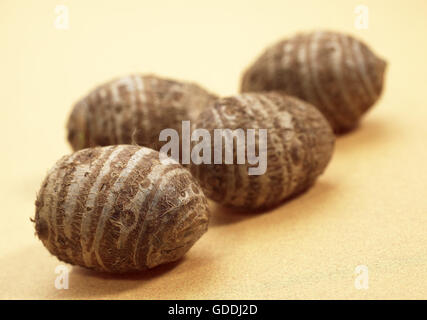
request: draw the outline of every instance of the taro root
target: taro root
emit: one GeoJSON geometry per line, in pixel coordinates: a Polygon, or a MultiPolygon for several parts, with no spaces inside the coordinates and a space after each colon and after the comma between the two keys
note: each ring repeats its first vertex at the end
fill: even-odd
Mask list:
{"type": "Polygon", "coordinates": [[[216,97],[195,84],[175,81],[150,75],[131,75],[131,76],[119,78],[100,86],[76,103],[72,111],[67,124],[69,142],[74,150],[78,150],[89,147],[122,144],[136,144],[159,150],[164,143],[159,141],[159,135],[162,129],[171,128],[180,133],[182,120],[192,120],[216,97]]]}
{"type": "Polygon", "coordinates": [[[85,149],[61,158],[49,172],[43,183],[36,200],[35,226],[36,234],[48,251],[64,262],[106,272],[119,273],[142,270],[180,259],[207,230],[209,218],[207,200],[199,186],[187,170],[174,161],[160,162],[158,152],[148,148],[126,145],[118,145],[85,149]]]}
{"type": "Polygon", "coordinates": [[[270,47],[247,69],[242,78],[241,92],[280,90],[309,102],[318,108],[328,120],[336,133],[342,133],[353,129],[358,123],[362,116],[378,99],[382,91],[386,62],[377,56],[362,42],[350,36],[334,32],[316,32],[299,34],[292,38],[281,41],[270,47]]]}
{"type": "MultiPolygon", "coordinates": [[[[227,143],[225,137],[220,147],[217,141],[211,142],[209,152],[214,159],[214,153],[219,151],[223,159],[221,163],[211,159],[210,164],[205,162],[200,164],[193,162],[190,169],[193,174],[199,181],[207,197],[223,205],[246,210],[270,208],[279,204],[284,200],[305,190],[311,186],[319,175],[324,171],[331,158],[334,147],[335,137],[331,128],[327,121],[319,111],[312,105],[296,98],[275,92],[267,93],[248,93],[220,99],[210,108],[202,112],[196,122],[193,129],[206,129],[211,137],[215,137],[215,129],[224,128],[234,131],[241,128],[246,134],[246,141],[239,141],[235,138],[232,147],[233,164],[226,164],[225,159],[227,143]],[[261,150],[266,150],[266,170],[257,174],[249,174],[249,168],[259,168],[261,163],[249,162],[248,150],[253,149],[261,156],[261,150]],[[246,146],[246,161],[238,163],[238,146],[246,146]],[[262,132],[258,129],[266,129],[267,137],[264,144],[260,138],[262,132]],[[250,142],[248,129],[255,129],[255,139],[250,142]]],[[[194,142],[193,150],[201,140],[194,142]]],[[[205,150],[199,154],[203,158],[205,150]]]]}

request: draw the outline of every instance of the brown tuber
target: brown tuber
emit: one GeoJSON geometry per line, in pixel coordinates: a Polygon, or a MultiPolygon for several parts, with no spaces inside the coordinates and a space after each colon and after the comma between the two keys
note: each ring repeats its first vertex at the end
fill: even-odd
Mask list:
{"type": "MultiPolygon", "coordinates": [[[[195,128],[207,129],[212,137],[215,129],[222,128],[234,130],[239,129],[267,129],[267,167],[264,174],[256,175],[249,175],[248,170],[252,165],[247,162],[239,165],[236,161],[231,164],[214,164],[191,164],[191,172],[199,181],[207,197],[226,206],[242,209],[263,209],[275,206],[284,200],[307,189],[325,169],[332,156],[335,139],[333,132],[327,121],[317,109],[308,103],[293,97],[274,92],[268,93],[248,93],[220,99],[210,108],[201,113],[195,124],[195,128]]],[[[238,143],[233,143],[233,154],[235,157],[238,143]]],[[[246,140],[247,149],[255,147],[246,140]]],[[[225,143],[222,143],[222,155],[225,155],[225,143]]],[[[259,146],[259,132],[254,144],[259,146]]],[[[214,154],[214,145],[209,153],[214,154]]]]}
{"type": "Polygon", "coordinates": [[[136,144],[159,150],[164,142],[159,142],[159,135],[162,129],[169,128],[174,129],[180,132],[182,120],[194,120],[200,112],[216,97],[194,83],[179,82],[150,75],[132,75],[113,80],[98,87],[76,103],[72,111],[67,124],[69,142],[74,150],[78,150],[89,147],[122,144],[136,144]]]}
{"type": "Polygon", "coordinates": [[[326,117],[336,133],[346,132],[354,128],[362,116],[378,99],[382,90],[386,62],[374,54],[365,44],[350,36],[334,32],[319,31],[311,33],[303,33],[289,39],[283,40],[268,48],[244,74],[242,79],[241,92],[280,90],[309,102],[318,108],[326,117]]]}
{"type": "Polygon", "coordinates": [[[37,235],[48,250],[62,261],[100,271],[119,273],[142,270],[180,259],[206,231],[208,226],[208,207],[206,198],[198,185],[187,170],[173,160],[163,164],[159,161],[159,153],[148,148],[126,145],[113,146],[85,149],[61,158],[49,172],[42,185],[36,201],[35,226],[37,235]]]}

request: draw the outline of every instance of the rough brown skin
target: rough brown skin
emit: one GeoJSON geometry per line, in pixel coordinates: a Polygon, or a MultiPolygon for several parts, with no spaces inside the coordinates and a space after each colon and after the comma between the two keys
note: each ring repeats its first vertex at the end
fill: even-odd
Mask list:
{"type": "MultiPolygon", "coordinates": [[[[199,181],[207,196],[213,200],[227,206],[247,210],[253,210],[264,209],[276,206],[286,199],[303,191],[312,185],[315,180],[325,169],[331,158],[334,147],[335,137],[332,130],[327,121],[315,107],[299,99],[276,92],[267,93],[247,93],[236,96],[219,99],[213,107],[201,113],[194,127],[208,129],[213,138],[213,130],[218,128],[241,129],[267,129],[267,169],[264,175],[248,175],[249,164],[236,164],[211,164],[191,165],[191,172],[199,181]]],[[[234,156],[236,157],[236,144],[234,144],[234,156]]],[[[214,146],[210,151],[213,155],[214,146]]],[[[223,156],[225,148],[223,143],[223,156]]]]}
{"type": "Polygon", "coordinates": [[[353,129],[357,124],[362,116],[378,99],[382,91],[386,62],[377,56],[362,42],[350,36],[335,32],[320,31],[316,32],[299,34],[289,39],[283,40],[268,48],[246,71],[243,75],[240,92],[280,90],[309,102],[318,108],[326,117],[336,133],[342,133],[353,129]]]}
{"type": "Polygon", "coordinates": [[[61,158],[49,172],[43,183],[36,200],[35,227],[37,235],[48,250],[62,261],[100,271],[115,273],[121,273],[142,270],[180,259],[207,230],[209,217],[207,200],[199,186],[187,170],[173,160],[168,164],[160,164],[158,152],[148,148],[126,145],[99,147],[82,150],[61,158]]]}
{"type": "Polygon", "coordinates": [[[195,119],[200,112],[217,97],[195,84],[176,81],[157,77],[153,75],[130,75],[109,82],[100,86],[76,103],[67,122],[68,139],[73,149],[78,150],[89,147],[122,144],[136,144],[158,150],[166,142],[159,142],[160,131],[166,128],[176,129],[180,134],[182,121],[195,119]]]}

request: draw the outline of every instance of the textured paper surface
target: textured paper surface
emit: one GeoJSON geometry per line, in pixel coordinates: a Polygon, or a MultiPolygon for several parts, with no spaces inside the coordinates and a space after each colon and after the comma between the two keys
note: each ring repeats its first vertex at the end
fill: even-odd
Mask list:
{"type": "Polygon", "coordinates": [[[427,298],[427,159],[426,56],[427,4],[423,1],[363,1],[369,7],[369,29],[357,30],[354,26],[356,1],[178,1],[42,1],[10,1],[0,2],[0,59],[1,135],[3,139],[1,157],[0,298],[108,299],[299,298],[427,298]],[[29,217],[33,216],[35,195],[46,172],[62,155],[71,152],[65,138],[65,122],[72,104],[93,87],[114,77],[134,72],[153,72],[162,76],[195,81],[222,96],[237,92],[241,73],[267,45],[301,30],[312,30],[317,28],[345,31],[361,38],[389,63],[384,94],[356,131],[338,139],[332,163],[311,190],[272,211],[261,214],[238,214],[212,204],[212,221],[209,231],[180,262],[137,275],[114,277],[70,267],[69,290],[55,290],[55,267],[61,263],[49,254],[36,238],[29,217]],[[69,30],[55,29],[55,6],[65,3],[69,9],[69,30]],[[369,290],[355,289],[355,267],[366,264],[369,272],[369,290]]]}

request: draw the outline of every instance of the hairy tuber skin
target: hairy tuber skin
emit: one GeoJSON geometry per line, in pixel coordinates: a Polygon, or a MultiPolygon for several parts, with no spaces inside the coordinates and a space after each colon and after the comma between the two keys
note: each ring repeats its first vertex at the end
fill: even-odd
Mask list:
{"type": "Polygon", "coordinates": [[[198,184],[186,169],[174,161],[164,164],[160,163],[158,152],[148,148],[126,145],[85,149],[63,157],[49,172],[43,183],[36,200],[35,226],[36,234],[48,250],[62,261],[103,272],[120,273],[143,270],[180,259],[207,230],[209,217],[207,200],[198,184]]]}
{"type": "Polygon", "coordinates": [[[208,92],[196,84],[176,81],[157,77],[153,75],[133,75],[113,80],[98,87],[78,102],[74,106],[67,123],[68,139],[74,151],[89,147],[122,144],[135,144],[148,147],[158,151],[164,143],[159,140],[160,131],[166,128],[176,129],[179,134],[183,120],[194,120],[201,111],[217,98],[216,96],[208,92]]]}
{"type": "Polygon", "coordinates": [[[355,128],[363,115],[375,104],[382,92],[386,62],[377,56],[362,42],[350,36],[334,32],[318,31],[316,32],[299,34],[289,39],[282,40],[267,49],[244,73],[241,84],[241,92],[251,92],[279,90],[307,101],[317,107],[324,115],[330,123],[336,133],[343,133],[355,128]]]}
{"type": "MultiPolygon", "coordinates": [[[[223,164],[191,164],[191,172],[199,181],[207,197],[225,206],[246,210],[259,210],[266,209],[276,206],[286,199],[299,193],[309,188],[320,174],[324,171],[332,156],[335,141],[335,137],[331,128],[324,116],[312,105],[299,99],[276,92],[266,93],[247,93],[220,99],[210,108],[201,113],[194,126],[198,128],[207,129],[212,137],[214,129],[220,128],[239,129],[267,129],[267,168],[265,173],[261,175],[248,175],[248,169],[251,165],[247,162],[243,164],[223,164]]],[[[236,142],[233,146],[233,154],[236,155],[236,142]]],[[[223,143],[222,155],[225,155],[225,147],[223,143]]],[[[211,154],[214,154],[214,146],[211,146],[211,154]]]]}

